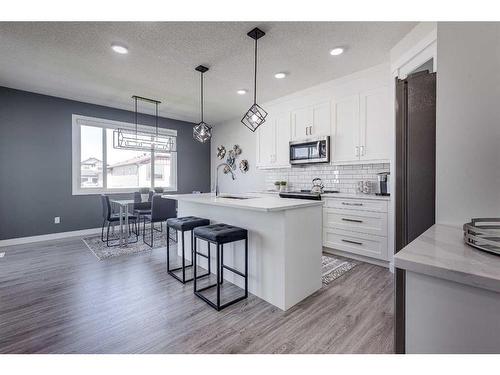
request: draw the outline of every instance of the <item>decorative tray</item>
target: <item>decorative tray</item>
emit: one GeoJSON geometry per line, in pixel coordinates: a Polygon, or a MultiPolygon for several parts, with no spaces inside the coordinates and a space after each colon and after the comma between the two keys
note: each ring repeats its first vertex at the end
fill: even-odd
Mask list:
{"type": "Polygon", "coordinates": [[[464,235],[464,242],[469,245],[481,250],[500,255],[500,218],[473,218],[470,222],[463,225],[464,235]]]}

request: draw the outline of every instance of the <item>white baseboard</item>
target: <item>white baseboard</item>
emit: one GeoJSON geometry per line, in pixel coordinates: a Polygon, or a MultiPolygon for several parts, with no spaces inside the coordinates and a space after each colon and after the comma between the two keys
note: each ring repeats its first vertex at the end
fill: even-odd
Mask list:
{"type": "Polygon", "coordinates": [[[351,253],[327,247],[323,247],[323,251],[336,255],[357,260],[364,262],[369,263],[387,268],[389,268],[389,262],[387,261],[377,259],[351,253]]]}
{"type": "Polygon", "coordinates": [[[31,243],[35,242],[46,241],[64,238],[71,237],[88,235],[100,233],[101,228],[91,228],[91,229],[63,232],[54,233],[43,235],[24,237],[8,239],[4,240],[0,240],[0,247],[23,244],[31,243]]]}

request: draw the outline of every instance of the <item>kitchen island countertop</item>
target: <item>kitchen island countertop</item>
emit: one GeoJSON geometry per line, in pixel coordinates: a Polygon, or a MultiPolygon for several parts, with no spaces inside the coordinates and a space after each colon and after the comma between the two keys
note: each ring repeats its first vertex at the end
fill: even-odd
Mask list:
{"type": "Polygon", "coordinates": [[[265,211],[278,211],[287,210],[312,206],[320,206],[325,203],[321,201],[281,198],[267,194],[258,193],[238,194],[222,194],[216,198],[215,193],[204,193],[202,194],[166,194],[161,197],[175,200],[209,205],[229,207],[252,210],[265,211]],[[243,199],[227,198],[227,196],[244,197],[249,199],[243,199]]]}

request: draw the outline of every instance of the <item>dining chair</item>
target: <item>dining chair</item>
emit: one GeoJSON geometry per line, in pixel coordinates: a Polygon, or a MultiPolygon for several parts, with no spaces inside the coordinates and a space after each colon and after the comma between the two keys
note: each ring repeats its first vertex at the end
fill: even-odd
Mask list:
{"type": "Polygon", "coordinates": [[[175,217],[175,201],[163,198],[158,194],[152,196],[151,209],[151,214],[143,215],[143,240],[148,246],[153,247],[154,241],[154,231],[157,231],[161,232],[163,227],[163,222],[167,220],[168,218],[175,217]],[[150,223],[150,244],[146,240],[146,223],[150,223]],[[154,228],[154,223],[160,223],[161,231],[154,228]]]}
{"type": "MultiPolygon", "coordinates": [[[[109,196],[103,194],[101,195],[102,209],[102,213],[103,221],[101,233],[101,240],[109,247],[119,246],[119,242],[116,244],[110,245],[109,242],[110,242],[109,237],[110,224],[114,224],[120,221],[120,214],[116,214],[112,212],[109,196]],[[107,225],[107,230],[106,239],[104,239],[104,229],[107,225]]],[[[130,214],[128,215],[129,225],[129,232],[136,234],[136,241],[128,243],[134,243],[138,241],[138,235],[139,237],[138,229],[138,225],[137,216],[130,214]],[[130,230],[130,226],[131,222],[135,227],[135,232],[130,230]]]]}
{"type": "Polygon", "coordinates": [[[134,196],[133,213],[138,219],[139,224],[141,221],[141,217],[144,215],[150,215],[151,213],[151,202],[152,196],[151,192],[147,191],[148,195],[148,201],[144,202],[142,200],[142,192],[140,191],[138,192],[134,192],[134,196]]]}

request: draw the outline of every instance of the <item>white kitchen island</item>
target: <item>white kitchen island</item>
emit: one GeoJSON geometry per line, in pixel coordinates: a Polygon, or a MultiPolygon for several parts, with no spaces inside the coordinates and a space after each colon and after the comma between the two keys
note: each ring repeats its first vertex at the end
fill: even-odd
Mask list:
{"type": "MultiPolygon", "coordinates": [[[[282,198],[261,194],[236,195],[240,199],[221,196],[217,197],[212,193],[202,194],[163,195],[164,198],[178,201],[178,217],[195,216],[210,219],[212,223],[224,223],[248,229],[249,238],[249,278],[248,282],[249,292],[283,310],[288,309],[321,288],[322,224],[322,201],[303,200],[282,198]]],[[[224,245],[224,263],[239,270],[244,270],[244,242],[240,242],[224,245]]],[[[244,286],[242,278],[225,271],[224,278],[240,287],[244,286]]],[[[197,247],[206,253],[207,244],[201,240],[197,247]]],[[[215,270],[215,250],[212,246],[212,269],[215,270]]],[[[185,235],[186,249],[190,249],[190,235],[185,235]]],[[[205,268],[204,259],[199,258],[199,264],[205,268]]],[[[186,257],[190,258],[190,252],[186,252],[186,257]]]]}

